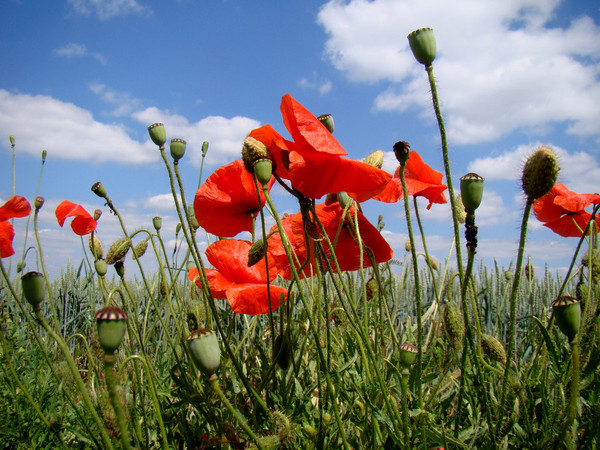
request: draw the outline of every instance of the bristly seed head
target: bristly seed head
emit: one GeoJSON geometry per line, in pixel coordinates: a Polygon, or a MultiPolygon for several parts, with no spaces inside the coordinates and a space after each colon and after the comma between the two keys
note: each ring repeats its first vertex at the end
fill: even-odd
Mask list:
{"type": "Polygon", "coordinates": [[[524,192],[527,196],[528,203],[531,203],[547,194],[552,188],[556,182],[560,168],[555,153],[548,147],[542,146],[535,151],[527,160],[523,169],[522,180],[522,187],[524,192]]]}

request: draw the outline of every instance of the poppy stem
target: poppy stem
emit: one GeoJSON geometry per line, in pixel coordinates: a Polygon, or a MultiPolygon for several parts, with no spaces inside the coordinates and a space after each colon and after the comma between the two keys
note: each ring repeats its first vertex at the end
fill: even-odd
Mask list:
{"type": "Polygon", "coordinates": [[[103,365],[105,381],[109,395],[110,402],[116,417],[119,430],[119,436],[124,450],[131,449],[130,438],[128,429],[121,401],[121,398],[118,392],[118,384],[114,378],[114,356],[110,355],[109,357],[105,357],[103,365]]]}

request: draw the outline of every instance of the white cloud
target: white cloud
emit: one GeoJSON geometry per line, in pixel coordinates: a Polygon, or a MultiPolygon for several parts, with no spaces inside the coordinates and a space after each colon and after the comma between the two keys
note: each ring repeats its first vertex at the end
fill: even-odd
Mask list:
{"type": "Polygon", "coordinates": [[[105,64],[107,59],[101,54],[96,52],[89,52],[85,44],[70,43],[61,47],[55,48],[52,52],[54,55],[68,59],[81,58],[90,56],[98,60],[100,63],[105,64]]]}
{"type": "Polygon", "coordinates": [[[600,83],[596,78],[600,68],[600,28],[588,17],[580,17],[563,28],[546,28],[559,2],[555,0],[512,0],[500,2],[484,2],[476,0],[460,0],[449,2],[442,0],[332,0],[321,8],[317,19],[329,36],[325,49],[326,57],[353,81],[392,83],[374,101],[375,109],[404,111],[414,107],[431,117],[431,102],[427,78],[422,66],[414,60],[405,35],[426,25],[434,29],[438,46],[438,56],[434,65],[450,140],[457,144],[491,141],[513,131],[526,128],[541,131],[552,123],[563,122],[568,123],[568,132],[579,135],[598,135],[597,123],[600,119],[600,83]]]}
{"type": "Polygon", "coordinates": [[[324,79],[318,76],[314,71],[310,77],[305,77],[301,78],[298,82],[299,86],[303,87],[303,88],[316,90],[322,95],[329,93],[333,87],[332,81],[324,79]]]}
{"type": "Polygon", "coordinates": [[[79,161],[132,163],[136,164],[156,161],[158,157],[150,142],[143,143],[136,141],[129,137],[122,124],[107,124],[97,121],[90,112],[71,103],[64,102],[45,95],[16,94],[0,89],[0,128],[7,133],[15,135],[19,151],[38,156],[43,148],[48,151],[49,157],[79,161]]]}
{"type": "Polygon", "coordinates": [[[148,125],[157,122],[164,122],[167,133],[171,138],[180,137],[186,140],[187,144],[186,157],[189,155],[190,160],[193,165],[200,166],[202,157],[201,150],[203,141],[209,141],[209,148],[206,158],[211,164],[219,164],[240,158],[242,145],[246,136],[251,130],[260,126],[260,122],[250,118],[238,116],[230,118],[219,116],[209,116],[198,121],[191,122],[183,116],[152,107],[140,111],[133,113],[132,117],[141,123],[148,125]]]}
{"type": "Polygon", "coordinates": [[[100,97],[101,99],[115,107],[115,109],[110,113],[115,116],[121,116],[130,115],[132,112],[141,107],[141,100],[132,97],[129,93],[116,91],[101,83],[89,83],[90,90],[100,97]]]}
{"type": "Polygon", "coordinates": [[[68,1],[77,13],[84,15],[96,14],[99,19],[106,20],[117,16],[131,14],[151,14],[152,10],[147,6],[142,5],[136,0],[68,0],[68,1]]]}
{"type": "Polygon", "coordinates": [[[144,208],[153,210],[158,211],[175,211],[175,205],[172,193],[166,194],[161,194],[150,197],[143,202],[144,208]]]}

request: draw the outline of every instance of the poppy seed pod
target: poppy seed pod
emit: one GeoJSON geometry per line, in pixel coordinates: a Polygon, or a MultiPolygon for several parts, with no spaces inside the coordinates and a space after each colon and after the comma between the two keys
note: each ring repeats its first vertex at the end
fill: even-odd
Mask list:
{"type": "Polygon", "coordinates": [[[272,171],[273,167],[271,159],[261,159],[254,162],[253,169],[254,174],[260,184],[264,187],[268,184],[270,180],[272,175],[272,171]]]}
{"type": "Polygon", "coordinates": [[[190,355],[196,366],[203,374],[210,377],[219,369],[220,365],[221,352],[217,337],[213,330],[203,329],[198,329],[191,333],[186,340],[190,355]]]}
{"type": "Polygon", "coordinates": [[[127,315],[123,310],[116,306],[111,305],[101,309],[95,314],[95,318],[97,325],[98,341],[106,355],[113,355],[121,344],[126,330],[127,315]]]}
{"type": "Polygon", "coordinates": [[[175,163],[176,163],[184,156],[186,148],[186,141],[182,139],[175,138],[171,139],[170,146],[170,153],[175,163]]]}
{"type": "Polygon", "coordinates": [[[94,212],[93,217],[95,221],[98,221],[102,214],[102,211],[100,209],[96,209],[94,212]]]}
{"type": "Polygon", "coordinates": [[[157,146],[163,148],[166,141],[166,132],[163,123],[154,123],[148,127],[148,131],[151,139],[157,146]]]}
{"type": "Polygon", "coordinates": [[[482,200],[484,184],[484,178],[475,173],[469,173],[460,178],[461,199],[466,211],[473,214],[480,205],[482,200]]]}
{"type": "Polygon", "coordinates": [[[394,144],[393,149],[396,158],[401,165],[405,165],[409,158],[410,150],[410,146],[408,142],[404,141],[399,141],[394,144]]]}
{"type": "Polygon", "coordinates": [[[125,274],[124,263],[122,260],[120,260],[114,263],[114,268],[118,276],[122,279],[123,279],[125,274]]]}
{"type": "Polygon", "coordinates": [[[399,359],[400,363],[404,368],[408,368],[413,365],[416,359],[418,353],[418,349],[413,344],[405,343],[400,346],[399,353],[399,359]]]}
{"type": "Polygon", "coordinates": [[[159,216],[155,216],[152,220],[153,225],[154,229],[158,232],[161,229],[162,225],[162,218],[159,216]]]}
{"type": "Polygon", "coordinates": [[[552,304],[553,313],[557,324],[559,328],[567,337],[571,341],[575,338],[579,330],[581,322],[581,308],[580,303],[576,298],[568,296],[561,296],[554,300],[552,304]]]}
{"type": "Polygon", "coordinates": [[[345,192],[338,192],[336,196],[337,196],[337,200],[340,206],[344,209],[346,209],[353,201],[351,197],[345,192]]]}
{"type": "Polygon", "coordinates": [[[40,210],[43,205],[45,201],[44,197],[38,196],[35,198],[34,205],[36,212],[40,210]]]}
{"type": "Polygon", "coordinates": [[[21,277],[21,281],[23,293],[27,301],[28,301],[35,311],[40,310],[40,305],[44,298],[45,291],[44,282],[44,277],[41,273],[32,271],[27,273],[21,277]]]}
{"type": "Polygon", "coordinates": [[[408,39],[410,47],[417,61],[423,64],[427,67],[431,65],[436,56],[436,41],[432,28],[427,27],[416,30],[412,32],[408,35],[408,39]]]}
{"type": "Polygon", "coordinates": [[[331,114],[322,114],[317,118],[325,127],[330,133],[333,133],[335,128],[334,124],[334,120],[331,114]]]}
{"type": "Polygon", "coordinates": [[[106,188],[103,186],[101,182],[97,182],[92,186],[91,190],[98,196],[102,198],[106,198],[107,194],[106,188]]]}
{"type": "Polygon", "coordinates": [[[559,166],[557,158],[554,152],[548,147],[542,146],[535,151],[527,160],[524,166],[522,176],[522,188],[527,197],[528,202],[532,203],[537,199],[542,197],[552,189],[557,179],[559,171],[559,166]]]}

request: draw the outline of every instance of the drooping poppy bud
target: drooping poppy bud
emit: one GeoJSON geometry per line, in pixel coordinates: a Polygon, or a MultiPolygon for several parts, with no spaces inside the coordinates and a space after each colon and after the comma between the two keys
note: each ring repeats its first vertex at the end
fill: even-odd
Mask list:
{"type": "Polygon", "coordinates": [[[557,179],[559,171],[559,166],[557,158],[554,152],[548,147],[542,146],[535,151],[527,160],[524,166],[522,176],[522,189],[527,196],[527,200],[530,204],[537,199],[542,197],[552,189],[557,179]]]}
{"type": "Polygon", "coordinates": [[[101,309],[95,314],[95,318],[97,325],[98,342],[107,356],[112,356],[121,344],[126,330],[126,326],[127,316],[125,312],[117,306],[111,305],[101,309]]]}
{"type": "Polygon", "coordinates": [[[408,39],[410,47],[417,61],[423,64],[427,67],[431,65],[436,56],[436,41],[432,28],[427,27],[416,30],[412,32],[408,35],[408,39]]]}
{"type": "Polygon", "coordinates": [[[457,215],[457,219],[460,224],[464,224],[466,220],[466,212],[465,208],[463,204],[462,198],[460,194],[459,194],[455,196],[455,207],[457,215]]]}
{"type": "Polygon", "coordinates": [[[154,229],[158,232],[161,229],[162,225],[162,218],[158,216],[155,216],[152,220],[154,229]]]}
{"type": "Polygon", "coordinates": [[[145,253],[147,249],[148,245],[148,239],[145,239],[141,241],[132,249],[132,251],[133,252],[132,257],[135,261],[135,257],[139,258],[143,256],[145,253]]]}
{"type": "Polygon", "coordinates": [[[45,287],[44,285],[45,279],[42,273],[32,271],[27,273],[21,277],[21,281],[23,293],[26,299],[35,311],[39,311],[41,302],[43,301],[45,293],[45,287]]]}
{"type": "Polygon", "coordinates": [[[101,259],[103,256],[103,247],[101,242],[99,238],[93,233],[91,233],[89,239],[89,247],[91,252],[95,259],[101,259]]]}
{"type": "Polygon", "coordinates": [[[106,258],[106,264],[112,264],[123,259],[131,246],[131,241],[129,237],[123,237],[112,244],[107,253],[106,258]]]}
{"type": "Polygon", "coordinates": [[[334,132],[335,125],[334,124],[334,120],[331,114],[323,114],[317,117],[317,118],[327,129],[330,133],[334,132]]]}
{"type": "Polygon", "coordinates": [[[163,148],[166,141],[166,132],[163,123],[154,123],[148,127],[148,131],[151,139],[155,144],[161,148],[163,148]]]}
{"type": "Polygon", "coordinates": [[[396,158],[401,165],[405,165],[409,157],[410,151],[410,146],[408,142],[403,141],[399,141],[394,144],[393,149],[396,158]]]}
{"type": "Polygon", "coordinates": [[[91,190],[98,196],[102,198],[106,198],[107,194],[107,192],[105,188],[102,184],[101,182],[97,182],[92,186],[91,190]]]}
{"type": "Polygon", "coordinates": [[[170,146],[170,153],[175,163],[177,163],[184,156],[186,148],[186,141],[178,138],[173,138],[175,139],[171,139],[170,146]]]}
{"type": "Polygon", "coordinates": [[[399,359],[400,363],[404,368],[408,368],[415,363],[418,352],[417,347],[409,343],[405,343],[400,346],[399,351],[399,359]]]}
{"type": "Polygon", "coordinates": [[[481,339],[481,345],[483,353],[491,359],[506,365],[506,353],[504,348],[502,344],[494,337],[486,334],[482,334],[481,339]]]}
{"type": "Polygon", "coordinates": [[[193,230],[197,230],[200,226],[198,221],[195,215],[195,211],[193,205],[188,205],[187,209],[189,218],[190,226],[191,226],[193,230]]]}
{"type": "Polygon", "coordinates": [[[292,344],[286,332],[277,336],[274,343],[273,350],[273,354],[275,359],[277,363],[284,372],[289,368],[293,355],[293,351],[292,344]]]}
{"type": "Polygon", "coordinates": [[[209,144],[207,141],[204,141],[202,145],[202,156],[205,157],[208,150],[209,144]]]}
{"type": "Polygon", "coordinates": [[[459,309],[455,302],[450,301],[444,308],[442,315],[442,325],[449,344],[452,348],[458,348],[462,345],[465,334],[465,326],[459,309]]]}
{"type": "Polygon", "coordinates": [[[120,278],[123,279],[125,274],[124,262],[121,260],[114,262],[114,267],[115,271],[120,278]]]}
{"type": "Polygon", "coordinates": [[[559,328],[567,337],[571,341],[575,338],[579,330],[581,323],[581,308],[580,303],[576,298],[568,296],[561,296],[554,300],[552,304],[553,313],[557,324],[559,328]]]}
{"type": "Polygon", "coordinates": [[[484,178],[475,173],[469,173],[460,178],[461,197],[462,203],[467,212],[474,213],[481,203],[483,194],[484,182],[484,178]]]}
{"type": "Polygon", "coordinates": [[[10,143],[13,148],[15,145],[15,137],[14,135],[10,135],[9,138],[10,143]]]}
{"type": "Polygon", "coordinates": [[[253,243],[248,251],[248,259],[247,266],[252,267],[260,261],[265,257],[266,249],[265,243],[263,239],[259,239],[253,243]]]}
{"type": "Polygon", "coordinates": [[[186,340],[190,355],[196,366],[203,374],[209,377],[215,373],[219,369],[221,354],[220,348],[216,334],[213,330],[203,329],[198,329],[191,333],[186,340]]]}

